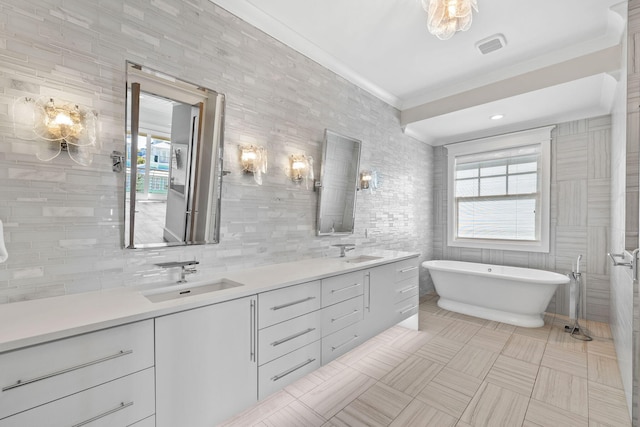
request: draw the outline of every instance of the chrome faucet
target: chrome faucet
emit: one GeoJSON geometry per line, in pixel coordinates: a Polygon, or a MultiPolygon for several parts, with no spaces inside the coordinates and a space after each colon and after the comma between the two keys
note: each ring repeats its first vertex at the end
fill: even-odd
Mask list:
{"type": "Polygon", "coordinates": [[[160,263],[154,264],[163,268],[168,268],[181,267],[180,278],[177,282],[181,284],[187,282],[186,277],[187,275],[196,273],[197,271],[196,265],[198,265],[200,261],[193,260],[189,261],[179,261],[160,263]]]}
{"type": "Polygon", "coordinates": [[[344,257],[346,256],[346,252],[350,251],[355,250],[355,244],[334,244],[333,247],[339,247],[340,249],[340,257],[344,257]]]}

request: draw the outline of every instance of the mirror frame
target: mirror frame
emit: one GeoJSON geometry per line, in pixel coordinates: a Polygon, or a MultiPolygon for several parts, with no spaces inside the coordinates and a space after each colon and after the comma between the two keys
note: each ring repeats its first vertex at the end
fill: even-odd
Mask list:
{"type": "Polygon", "coordinates": [[[126,183],[127,172],[124,173],[124,222],[121,228],[121,237],[122,247],[126,249],[142,249],[220,243],[220,224],[223,172],[225,102],[226,98],[224,94],[173,77],[145,66],[126,61],[127,79],[126,83],[125,122],[125,136],[131,130],[131,153],[127,150],[125,137],[125,161],[130,160],[130,176],[137,174],[137,162],[133,160],[133,153],[137,151],[137,138],[139,131],[139,113],[129,115],[129,109],[139,111],[139,93],[143,92],[199,107],[200,113],[197,128],[197,142],[195,152],[191,154],[191,160],[194,164],[190,178],[192,182],[188,189],[188,197],[185,218],[188,233],[183,241],[156,243],[135,243],[135,210],[136,194],[131,192],[135,181],[131,179],[128,187],[126,183]],[[127,221],[129,225],[128,236],[125,234],[127,221]],[[203,142],[210,137],[211,144],[203,142]],[[129,208],[127,212],[127,197],[129,197],[129,208]],[[133,93],[130,100],[129,90],[133,93]],[[140,81],[144,84],[141,90],[140,81]]]}
{"type": "Polygon", "coordinates": [[[362,145],[362,141],[351,137],[346,136],[325,128],[322,153],[322,159],[320,177],[320,183],[316,187],[319,193],[318,198],[316,225],[316,230],[317,236],[348,235],[353,234],[355,229],[355,220],[356,210],[357,192],[359,189],[359,179],[360,161],[362,145]],[[352,208],[352,221],[353,225],[350,231],[346,231],[322,232],[321,229],[323,205],[322,202],[323,198],[324,184],[327,179],[326,173],[327,157],[327,147],[330,137],[334,137],[344,139],[352,142],[357,145],[357,157],[353,185],[353,189],[354,195],[352,208]]]}

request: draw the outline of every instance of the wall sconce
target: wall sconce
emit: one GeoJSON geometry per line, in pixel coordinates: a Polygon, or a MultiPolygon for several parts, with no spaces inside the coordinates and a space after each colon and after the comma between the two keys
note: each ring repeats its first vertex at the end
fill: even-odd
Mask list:
{"type": "Polygon", "coordinates": [[[371,193],[378,188],[378,177],[376,171],[361,171],[360,176],[360,190],[366,190],[368,189],[371,193]]]}
{"type": "Polygon", "coordinates": [[[97,116],[93,111],[75,104],[65,102],[48,97],[42,97],[37,100],[27,97],[23,97],[16,100],[13,107],[15,133],[18,138],[30,140],[39,140],[43,142],[38,145],[36,154],[37,158],[43,161],[49,161],[55,158],[63,151],[68,152],[70,158],[77,163],[84,166],[89,166],[93,158],[93,152],[97,147],[98,143],[96,133],[97,116]]]}
{"type": "Polygon", "coordinates": [[[289,171],[289,175],[290,179],[294,182],[299,183],[304,179],[306,188],[308,189],[308,184],[309,180],[314,181],[313,164],[313,157],[302,154],[297,155],[289,155],[289,162],[290,166],[289,171]]]}
{"type": "Polygon", "coordinates": [[[241,167],[245,173],[252,173],[255,181],[258,185],[262,185],[262,174],[267,174],[267,152],[266,148],[252,145],[246,146],[239,146],[241,167]]]}

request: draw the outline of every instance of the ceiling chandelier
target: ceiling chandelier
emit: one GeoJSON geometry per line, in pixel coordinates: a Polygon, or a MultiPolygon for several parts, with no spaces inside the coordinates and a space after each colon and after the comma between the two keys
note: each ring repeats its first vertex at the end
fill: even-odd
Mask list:
{"type": "Polygon", "coordinates": [[[466,31],[470,28],[472,21],[472,10],[478,11],[477,0],[422,0],[422,5],[427,14],[427,24],[429,32],[442,40],[446,40],[450,38],[458,31],[466,31]]]}

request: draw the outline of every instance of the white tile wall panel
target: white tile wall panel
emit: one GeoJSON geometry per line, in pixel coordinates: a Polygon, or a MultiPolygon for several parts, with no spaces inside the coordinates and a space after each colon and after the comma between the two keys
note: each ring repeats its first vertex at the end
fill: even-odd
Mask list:
{"type": "MultiPolygon", "coordinates": [[[[99,2],[36,0],[28,2],[9,0],[0,3],[0,218],[4,223],[10,259],[0,266],[0,303],[122,286],[143,285],[152,287],[177,278],[174,273],[154,266],[157,262],[198,258],[201,278],[248,267],[338,253],[329,245],[345,240],[361,246],[421,252],[423,259],[431,259],[433,234],[433,149],[401,133],[399,111],[206,0],[175,2],[156,0],[118,0],[99,2]],[[225,169],[231,170],[223,185],[221,244],[139,251],[121,250],[123,179],[111,172],[110,151],[123,149],[125,108],[125,60],[138,63],[227,94],[225,169]],[[315,172],[319,175],[323,132],[325,127],[363,141],[361,167],[378,171],[382,186],[375,194],[358,192],[355,234],[347,238],[315,237],[316,192],[292,183],[284,174],[288,154],[301,151],[315,157],[315,172]],[[101,147],[91,167],[80,167],[63,155],[50,162],[40,162],[34,156],[32,142],[19,140],[14,136],[10,118],[11,105],[18,96],[54,96],[86,105],[98,113],[101,147]],[[271,168],[261,188],[240,172],[235,146],[246,142],[267,146],[271,168]]],[[[421,274],[422,292],[432,289],[428,274],[421,274]]]]}

